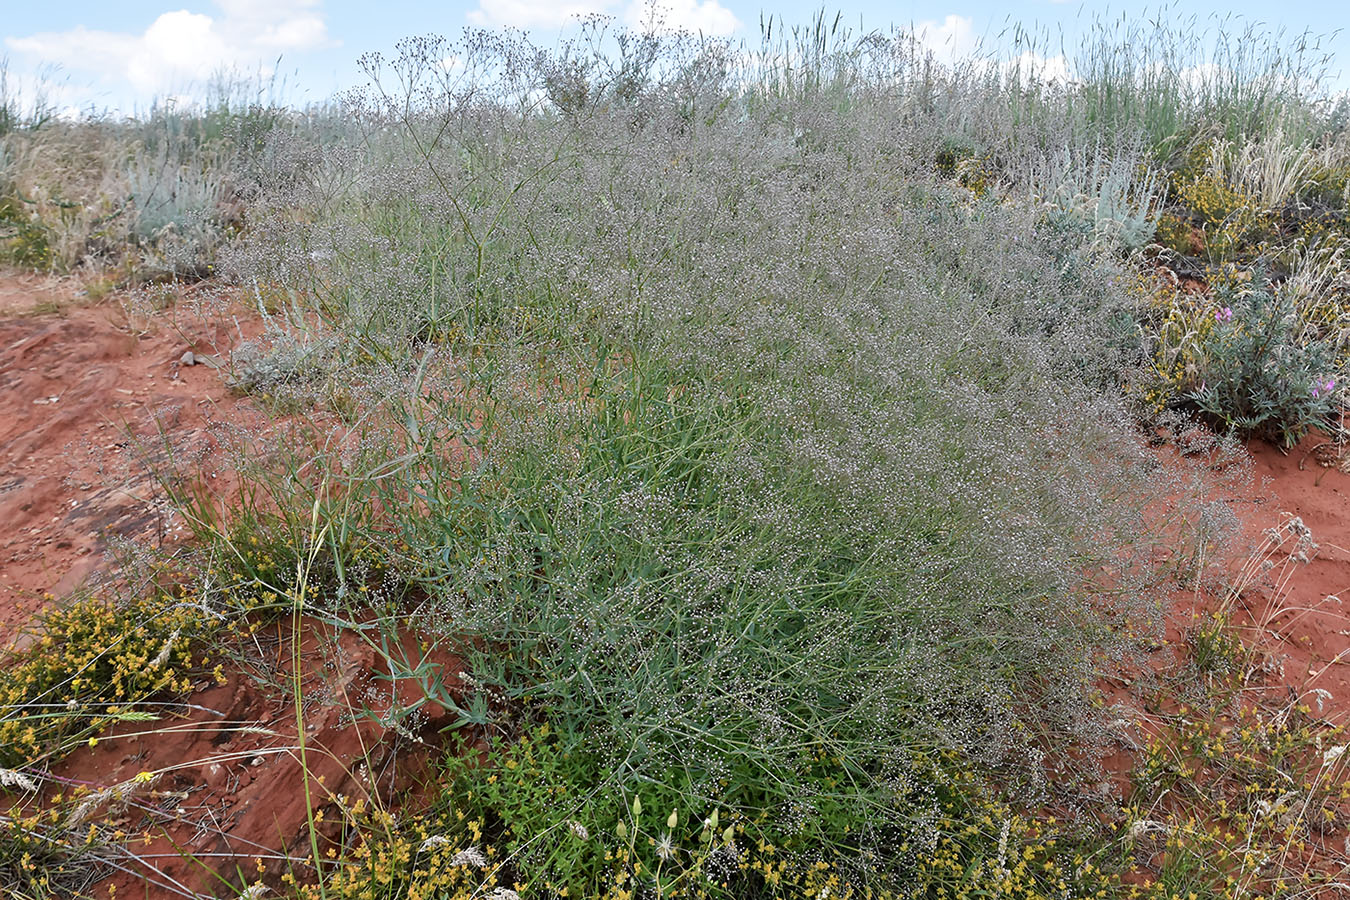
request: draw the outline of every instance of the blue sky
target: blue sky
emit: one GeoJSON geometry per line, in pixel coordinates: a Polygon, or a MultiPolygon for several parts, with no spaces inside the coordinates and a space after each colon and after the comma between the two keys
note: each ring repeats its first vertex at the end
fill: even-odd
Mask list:
{"type": "MultiPolygon", "coordinates": [[[[366,51],[389,51],[400,37],[433,32],[455,37],[464,26],[524,28],[540,43],[552,44],[573,14],[603,12],[621,22],[641,26],[645,0],[357,0],[65,0],[45,4],[0,0],[0,56],[7,58],[11,84],[30,97],[39,86],[58,108],[132,111],[165,96],[194,94],[212,73],[227,69],[250,73],[275,71],[286,82],[289,102],[320,100],[361,82],[356,59],[366,51]]],[[[983,36],[993,37],[1010,21],[1062,31],[1071,47],[1076,33],[1091,17],[1154,14],[1160,7],[1141,3],[1092,4],[1041,0],[913,0],[890,3],[856,1],[829,7],[854,27],[916,26],[934,47],[967,49],[983,36]]],[[[1270,28],[1327,35],[1322,45],[1335,53],[1338,89],[1350,83],[1350,5],[1320,0],[1283,0],[1277,3],[1236,1],[1225,4],[1173,3],[1165,14],[1174,17],[1231,13],[1270,28]]],[[[743,0],[658,0],[669,23],[724,36],[757,41],[761,11],[777,13],[789,23],[808,21],[820,6],[818,2],[784,2],[765,7],[743,0]]]]}

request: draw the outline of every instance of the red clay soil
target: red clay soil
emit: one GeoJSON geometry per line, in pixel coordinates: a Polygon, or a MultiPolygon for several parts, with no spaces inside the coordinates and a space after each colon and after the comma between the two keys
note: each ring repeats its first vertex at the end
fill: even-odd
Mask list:
{"type": "Polygon", "coordinates": [[[1251,446],[1256,475],[1268,478],[1273,498],[1268,521],[1254,523],[1265,528],[1279,526],[1282,513],[1300,518],[1318,547],[1306,563],[1293,564],[1285,591],[1256,591],[1240,600],[1244,620],[1263,631],[1267,649],[1282,660],[1284,680],[1302,695],[1317,690],[1330,692],[1329,704],[1340,722],[1350,710],[1350,501],[1350,457],[1342,456],[1333,444],[1313,436],[1285,455],[1267,445],[1251,446]]]}
{"type": "MultiPolygon", "coordinates": [[[[1247,450],[1252,466],[1252,485],[1240,496],[1229,498],[1243,522],[1242,542],[1260,546],[1271,529],[1284,529],[1283,543],[1277,548],[1267,546],[1229,572],[1230,579],[1244,584],[1230,604],[1232,621],[1242,632],[1244,643],[1267,655],[1275,667],[1268,677],[1266,687],[1308,698],[1312,705],[1321,705],[1327,720],[1342,722],[1350,710],[1350,447],[1342,447],[1315,433],[1287,452],[1262,442],[1248,443],[1247,450]],[[1299,558],[1297,541],[1286,526],[1294,519],[1303,524],[1313,545],[1299,558]],[[1262,571],[1261,558],[1269,559],[1268,571],[1262,571]]],[[[1193,612],[1208,613],[1225,597],[1209,595],[1200,597],[1181,596],[1169,622],[1169,638],[1180,643],[1193,612]]]]}
{"type": "Polygon", "coordinates": [[[1186,590],[1177,595],[1167,623],[1167,641],[1179,648],[1195,614],[1206,615],[1227,601],[1233,624],[1240,629],[1245,644],[1268,655],[1277,666],[1271,677],[1281,690],[1309,694],[1318,689],[1331,693],[1335,720],[1350,714],[1350,604],[1350,583],[1350,446],[1339,446],[1316,432],[1288,451],[1256,440],[1245,445],[1251,475],[1220,498],[1240,517],[1241,529],[1221,551],[1225,556],[1224,582],[1243,584],[1234,597],[1225,588],[1196,594],[1186,590]],[[1297,542],[1287,525],[1296,520],[1306,527],[1313,545],[1306,551],[1306,560],[1290,557],[1297,553],[1297,542]],[[1266,535],[1273,529],[1285,531],[1279,547],[1268,545],[1266,535]],[[1262,570],[1261,559],[1268,559],[1271,564],[1262,570]]]}
{"type": "Polygon", "coordinates": [[[169,540],[177,528],[148,462],[164,462],[170,446],[193,453],[200,462],[214,446],[208,424],[228,416],[240,405],[212,364],[183,365],[180,360],[190,348],[214,361],[240,336],[235,326],[188,313],[185,298],[177,298],[183,309],[163,310],[152,317],[137,315],[135,300],[126,294],[91,303],[70,283],[0,272],[0,648],[10,644],[50,600],[43,595],[66,596],[103,567],[105,554],[114,537],[169,540]]]}
{"type": "MultiPolygon", "coordinates": [[[[301,627],[303,754],[294,702],[291,624],[270,625],[239,646],[224,683],[202,681],[189,699],[165,706],[157,722],[124,723],[55,766],[41,796],[9,799],[41,806],[55,793],[88,790],[83,816],[147,838],[111,859],[115,870],[87,896],[143,897],[238,896],[238,887],[263,873],[272,882],[288,871],[306,880],[310,807],[302,774],[308,768],[313,809],[327,814],[317,830],[323,842],[340,840],[335,798],[379,800],[417,790],[449,713],[412,679],[388,680],[388,662],[353,630],[339,635],[308,620],[301,627]],[[415,717],[393,721],[388,712],[417,708],[415,717]],[[137,779],[141,772],[159,773],[150,782],[137,779]]],[[[248,417],[249,405],[231,394],[216,366],[242,337],[239,316],[192,314],[191,290],[178,291],[171,307],[145,311],[126,295],[92,303],[68,283],[0,272],[0,645],[22,648],[39,613],[115,569],[106,553],[116,537],[163,544],[184,536],[152,470],[173,455],[190,454],[217,497],[229,496],[235,480],[222,459],[211,427],[248,417]],[[190,350],[212,362],[184,366],[182,356],[190,350]]],[[[398,657],[433,667],[446,691],[457,693],[460,664],[454,656],[404,633],[398,657]]]]}
{"type": "MultiPolygon", "coordinates": [[[[292,687],[294,646],[290,621],[259,631],[245,655],[246,666],[233,667],[224,683],[207,685],[156,723],[125,723],[99,738],[96,747],[78,750],[54,768],[52,792],[81,786],[110,796],[90,805],[89,817],[112,821],[130,835],[144,835],[112,858],[121,871],[103,880],[89,895],[123,898],[237,897],[246,885],[260,878],[273,885],[287,872],[302,882],[311,880],[309,830],[311,809],[318,815],[315,828],[321,849],[344,853],[340,802],[387,809],[391,799],[419,798],[435,791],[429,764],[443,749],[450,711],[426,696],[416,679],[389,680],[385,658],[351,630],[338,634],[313,620],[302,622],[300,695],[303,699],[298,717],[292,687]],[[151,783],[137,784],[140,772],[162,773],[151,783]],[[395,720],[389,713],[415,707],[416,715],[395,720]],[[304,721],[304,747],[300,742],[297,721],[304,721]]],[[[418,667],[430,667],[455,701],[461,700],[458,658],[403,633],[397,655],[418,667]]]]}
{"type": "MultiPolygon", "coordinates": [[[[1248,672],[1242,686],[1243,708],[1271,713],[1304,703],[1323,726],[1350,724],[1350,606],[1350,554],[1350,450],[1314,434],[1287,453],[1259,441],[1246,445],[1251,479],[1229,486],[1219,499],[1238,515],[1242,528],[1218,554],[1224,556],[1222,586],[1177,592],[1166,620],[1164,641],[1148,659],[1147,667],[1173,678],[1188,670],[1187,632],[1221,611],[1261,668],[1248,672]],[[1267,540],[1272,530],[1280,540],[1267,540]]],[[[1207,721],[1225,731],[1233,722],[1225,710],[1187,710],[1178,699],[1151,696],[1147,678],[1123,677],[1103,682],[1106,699],[1120,714],[1121,742],[1104,761],[1109,779],[1102,794],[1116,804],[1140,803],[1132,794],[1131,774],[1149,740],[1168,735],[1170,723],[1207,721]]],[[[1350,869],[1350,808],[1341,808],[1334,822],[1318,822],[1299,858],[1307,870],[1331,874],[1342,883],[1350,869]]],[[[1148,817],[1161,818],[1169,809],[1161,797],[1143,803],[1159,802],[1148,817]]],[[[1304,895],[1310,898],[1340,896],[1327,889],[1304,895]]],[[[1142,868],[1130,877],[1136,881],[1152,880],[1142,868]]]]}

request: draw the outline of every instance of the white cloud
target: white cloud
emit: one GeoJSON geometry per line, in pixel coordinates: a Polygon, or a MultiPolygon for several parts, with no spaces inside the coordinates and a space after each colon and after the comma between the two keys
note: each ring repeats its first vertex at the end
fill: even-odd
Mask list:
{"type": "Polygon", "coordinates": [[[1068,81],[1069,65],[1065,55],[1047,57],[1028,50],[1014,57],[1001,59],[982,53],[982,39],[977,35],[973,19],[953,14],[945,17],[942,22],[924,21],[913,26],[912,33],[919,49],[928,53],[934,60],[947,66],[963,63],[971,66],[977,71],[997,72],[1002,79],[1015,79],[1025,82],[1033,79],[1042,83],[1063,84],[1068,81]]]}
{"type": "Polygon", "coordinates": [[[603,2],[589,2],[585,0],[573,0],[569,2],[550,2],[546,0],[480,0],[479,7],[469,12],[467,17],[472,24],[481,27],[512,27],[524,29],[534,27],[556,28],[569,24],[579,17],[607,12],[607,4],[603,2]]]}
{"type": "Polygon", "coordinates": [[[685,31],[718,37],[729,36],[739,28],[741,24],[734,14],[716,0],[662,0],[662,2],[632,2],[625,12],[625,23],[630,27],[651,32],[666,32],[685,31]]]}
{"type": "Polygon", "coordinates": [[[4,40],[9,51],[40,64],[55,64],[70,72],[92,73],[109,82],[124,80],[139,96],[156,95],[203,80],[224,69],[248,69],[274,61],[279,54],[304,51],[331,45],[320,6],[321,0],[214,0],[220,14],[216,16],[181,9],[160,14],[143,33],[92,30],[81,26],[62,32],[46,32],[4,40]]]}
{"type": "Polygon", "coordinates": [[[1179,79],[1189,90],[1197,91],[1208,85],[1219,83],[1230,78],[1232,73],[1226,68],[1215,62],[1203,62],[1181,69],[1178,73],[1179,79]]]}
{"type": "Polygon", "coordinates": [[[469,23],[481,27],[556,28],[572,24],[579,18],[591,15],[614,15],[629,27],[645,31],[666,32],[685,30],[712,36],[728,36],[742,25],[734,14],[717,0],[633,0],[625,5],[614,0],[566,0],[559,2],[544,0],[479,0],[479,6],[468,13],[469,23]]]}
{"type": "Polygon", "coordinates": [[[1025,83],[1033,80],[1041,83],[1064,85],[1069,81],[1068,60],[1062,55],[1047,57],[1028,51],[1001,64],[1002,73],[1005,78],[1015,78],[1019,81],[1025,83]]]}
{"type": "Polygon", "coordinates": [[[914,37],[920,46],[928,51],[936,60],[950,65],[970,55],[978,49],[979,42],[974,30],[974,24],[971,18],[953,14],[945,17],[940,24],[931,20],[918,23],[913,28],[914,37]]]}

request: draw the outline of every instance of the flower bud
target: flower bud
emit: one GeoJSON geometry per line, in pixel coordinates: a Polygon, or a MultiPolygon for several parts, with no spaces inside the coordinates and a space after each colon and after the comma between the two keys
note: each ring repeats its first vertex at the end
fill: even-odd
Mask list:
{"type": "Polygon", "coordinates": [[[678,823],[678,818],[677,811],[673,809],[668,818],[666,823],[668,829],[674,829],[678,823]]]}

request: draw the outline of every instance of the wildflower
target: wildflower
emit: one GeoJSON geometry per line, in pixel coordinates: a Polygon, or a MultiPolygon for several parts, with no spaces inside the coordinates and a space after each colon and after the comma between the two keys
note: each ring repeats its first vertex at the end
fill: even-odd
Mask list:
{"type": "Polygon", "coordinates": [[[1143,836],[1152,832],[1160,832],[1166,834],[1171,832],[1171,827],[1165,823],[1147,819],[1138,819],[1131,824],[1128,830],[1129,839],[1136,840],[1143,836]]]}
{"type": "Polygon", "coordinates": [[[1217,322],[1230,321],[1233,315],[1231,307],[1224,307],[1221,309],[1215,311],[1215,317],[1217,322]]]}
{"type": "Polygon", "coordinates": [[[1007,870],[1006,864],[1008,843],[1011,825],[1010,821],[1005,819],[1002,823],[1001,826],[998,844],[998,854],[997,869],[1001,872],[1006,874],[1007,870]]]}
{"type": "Polygon", "coordinates": [[[674,857],[675,851],[673,840],[669,833],[663,833],[656,845],[656,855],[665,862],[674,857]]]}
{"type": "Polygon", "coordinates": [[[573,820],[569,822],[569,827],[573,834],[584,841],[589,839],[589,833],[587,828],[579,821],[573,820]]]}

